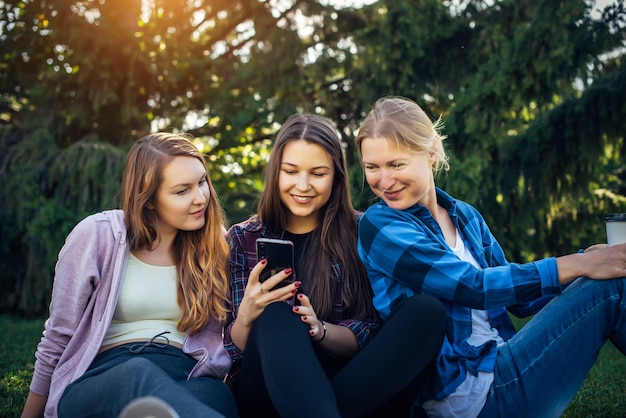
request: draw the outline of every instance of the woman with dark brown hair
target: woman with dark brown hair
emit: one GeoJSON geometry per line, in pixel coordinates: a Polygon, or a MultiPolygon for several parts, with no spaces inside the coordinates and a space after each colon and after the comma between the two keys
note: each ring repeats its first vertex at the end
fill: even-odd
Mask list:
{"type": "Polygon", "coordinates": [[[305,417],[409,416],[409,407],[443,339],[444,329],[444,309],[436,299],[419,295],[398,304],[394,314],[381,326],[372,303],[372,291],[357,252],[357,224],[359,215],[351,205],[343,147],[337,131],[329,120],[318,115],[294,114],[285,122],[277,135],[266,171],[265,188],[260,199],[257,215],[231,228],[229,232],[233,319],[225,331],[225,346],[235,362],[229,379],[242,417],[256,416],[305,417]],[[294,264],[260,283],[259,276],[269,263],[265,259],[257,260],[255,245],[257,238],[278,238],[292,241],[294,248],[294,264]],[[418,331],[408,334],[400,324],[408,321],[417,324],[418,331]],[[285,286],[277,285],[288,277],[291,282],[285,286]]]}
{"type": "Polygon", "coordinates": [[[122,183],[123,210],[104,211],[83,219],[68,236],[58,258],[49,318],[46,322],[43,337],[37,349],[34,375],[22,417],[65,417],[88,416],[117,418],[128,404],[132,404],[135,412],[141,410],[141,400],[146,399],[144,412],[155,413],[158,406],[168,414],[158,416],[206,417],[237,416],[236,406],[223,379],[230,367],[230,360],[223,347],[222,332],[228,310],[228,247],[224,234],[224,219],[222,209],[209,178],[204,158],[188,138],[175,134],[159,133],[143,137],[134,144],[129,153],[122,183]]]}

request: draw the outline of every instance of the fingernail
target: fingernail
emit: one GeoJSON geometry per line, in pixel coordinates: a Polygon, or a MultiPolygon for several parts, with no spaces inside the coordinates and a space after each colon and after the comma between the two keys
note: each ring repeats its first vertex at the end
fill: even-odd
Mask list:
{"type": "Polygon", "coordinates": [[[301,283],[301,281],[297,281],[295,282],[294,283],[294,284],[296,288],[300,287],[301,283]]]}
{"type": "Polygon", "coordinates": [[[299,310],[299,308],[300,307],[297,306],[293,307],[293,310],[296,312],[300,311],[299,310]]]}
{"type": "Polygon", "coordinates": [[[302,299],[304,297],[302,296],[304,295],[300,294],[299,293],[298,298],[302,299]]]}
{"type": "Polygon", "coordinates": [[[305,321],[307,320],[307,317],[306,316],[302,316],[302,320],[305,321]]]}
{"type": "Polygon", "coordinates": [[[299,291],[297,289],[293,289],[295,290],[291,290],[293,291],[290,293],[295,294],[299,291]]]}
{"type": "Polygon", "coordinates": [[[285,273],[287,274],[291,274],[292,270],[292,268],[287,268],[286,270],[285,268],[285,273]]]}
{"type": "Polygon", "coordinates": [[[262,259],[261,262],[261,264],[266,264],[267,263],[267,259],[262,259]]]}
{"type": "Polygon", "coordinates": [[[313,330],[309,330],[310,337],[311,336],[313,336],[313,330]]]}

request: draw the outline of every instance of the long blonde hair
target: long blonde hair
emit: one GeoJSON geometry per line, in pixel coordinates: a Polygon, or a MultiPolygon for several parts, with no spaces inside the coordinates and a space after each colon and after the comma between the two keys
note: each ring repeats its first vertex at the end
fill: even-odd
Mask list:
{"type": "MultiPolygon", "coordinates": [[[[225,218],[223,209],[208,175],[207,180],[210,192],[204,226],[196,231],[178,231],[171,249],[177,272],[177,300],[183,314],[177,326],[180,331],[191,333],[199,331],[213,318],[224,322],[229,308],[228,274],[228,245],[224,236],[225,218]]],[[[156,227],[158,219],[156,211],[147,209],[154,206],[157,192],[162,181],[162,171],[164,166],[177,156],[187,156],[197,158],[206,167],[206,163],[202,155],[196,147],[188,138],[181,135],[169,133],[154,133],[137,140],[129,152],[123,177],[121,194],[127,230],[127,239],[131,251],[152,249],[160,238],[156,227]]]]}

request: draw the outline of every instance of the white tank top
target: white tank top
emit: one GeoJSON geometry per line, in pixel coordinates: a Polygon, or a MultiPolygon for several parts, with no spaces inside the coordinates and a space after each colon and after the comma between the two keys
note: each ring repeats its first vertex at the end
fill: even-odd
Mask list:
{"type": "MultiPolygon", "coordinates": [[[[113,318],[102,344],[103,346],[127,340],[150,339],[158,334],[169,331],[165,336],[171,341],[182,344],[186,334],[177,330],[176,326],[181,317],[181,310],[177,303],[176,276],[176,266],[155,266],[144,263],[131,253],[128,259],[125,274],[122,280],[120,292],[113,318]]],[[[160,337],[156,342],[165,342],[164,338],[160,337]]]]}

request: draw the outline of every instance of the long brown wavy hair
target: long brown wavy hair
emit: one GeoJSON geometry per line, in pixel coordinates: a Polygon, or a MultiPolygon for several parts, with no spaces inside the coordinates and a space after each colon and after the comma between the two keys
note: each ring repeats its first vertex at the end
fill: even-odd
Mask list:
{"type": "MultiPolygon", "coordinates": [[[[225,220],[224,212],[207,172],[207,181],[210,192],[204,226],[198,230],[190,231],[179,230],[171,248],[177,271],[177,301],[182,311],[182,316],[176,327],[181,331],[191,333],[199,331],[213,318],[225,322],[229,304],[228,277],[228,245],[224,236],[225,220]]],[[[162,181],[162,173],[164,166],[177,156],[185,156],[197,158],[206,167],[206,163],[202,155],[190,139],[181,135],[169,133],[155,133],[139,139],[133,146],[128,155],[122,182],[121,196],[127,230],[127,239],[131,251],[152,249],[160,238],[156,227],[158,222],[157,211],[147,209],[154,206],[157,192],[162,181]]]]}
{"type": "Polygon", "coordinates": [[[373,294],[363,265],[357,251],[357,226],[354,209],[351,202],[346,163],[343,147],[337,130],[329,120],[321,116],[309,114],[294,114],[287,119],[277,134],[265,173],[265,188],[261,196],[258,207],[258,214],[269,230],[279,234],[285,230],[289,209],[280,201],[279,180],[280,168],[285,145],[291,141],[300,140],[319,145],[331,156],[334,167],[334,174],[332,190],[329,200],[320,210],[318,225],[308,240],[308,253],[303,255],[297,275],[306,278],[305,289],[319,317],[323,319],[329,319],[333,308],[332,281],[332,257],[340,262],[343,277],[342,298],[348,314],[357,319],[364,320],[375,320],[376,314],[372,302],[373,294]]]}

